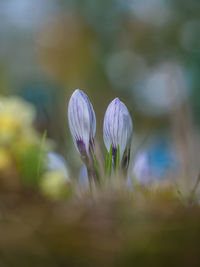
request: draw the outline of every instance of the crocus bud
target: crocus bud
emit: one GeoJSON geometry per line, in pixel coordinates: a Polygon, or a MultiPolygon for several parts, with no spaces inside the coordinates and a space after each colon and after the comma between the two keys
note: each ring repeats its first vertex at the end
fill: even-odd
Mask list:
{"type": "Polygon", "coordinates": [[[109,105],[106,111],[104,119],[104,127],[103,131],[104,137],[104,142],[107,149],[107,151],[109,151],[111,146],[112,146],[112,151],[113,161],[114,165],[116,161],[117,150],[119,146],[120,163],[121,162],[122,167],[127,168],[128,163],[129,159],[130,148],[133,128],[132,121],[131,117],[127,108],[118,98],[115,98],[109,105]]]}
{"type": "Polygon", "coordinates": [[[68,107],[68,118],[70,130],[76,147],[80,154],[83,158],[89,158],[90,156],[90,145],[94,150],[94,137],[96,130],[96,119],[94,111],[91,103],[87,95],[83,93],[84,92],[78,89],[76,90],[75,90],[70,99],[68,107]]]}

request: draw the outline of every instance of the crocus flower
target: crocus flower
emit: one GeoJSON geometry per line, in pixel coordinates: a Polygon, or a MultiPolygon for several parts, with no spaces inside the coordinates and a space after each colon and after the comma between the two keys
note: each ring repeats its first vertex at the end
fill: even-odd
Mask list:
{"type": "Polygon", "coordinates": [[[76,147],[80,154],[83,158],[89,158],[90,156],[90,145],[94,150],[94,138],[96,130],[96,119],[92,104],[91,103],[87,95],[85,94],[81,90],[77,89],[78,90],[75,90],[70,99],[68,107],[68,118],[70,130],[76,147]]]}
{"type": "Polygon", "coordinates": [[[117,150],[119,146],[120,161],[122,165],[122,167],[127,167],[130,150],[133,129],[132,120],[128,110],[124,103],[122,102],[117,98],[115,98],[109,105],[106,111],[104,119],[104,128],[103,126],[104,142],[108,152],[109,151],[112,144],[112,151],[113,161],[115,165],[117,150]]]}

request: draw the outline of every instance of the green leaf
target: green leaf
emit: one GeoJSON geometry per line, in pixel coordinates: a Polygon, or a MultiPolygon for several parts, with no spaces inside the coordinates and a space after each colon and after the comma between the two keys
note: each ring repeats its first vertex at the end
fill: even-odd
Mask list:
{"type": "Polygon", "coordinates": [[[111,145],[109,153],[107,150],[106,157],[106,174],[110,175],[111,174],[112,166],[112,145],[111,145]]]}
{"type": "Polygon", "coordinates": [[[39,177],[41,172],[42,159],[43,159],[44,152],[43,150],[44,146],[47,136],[47,130],[45,130],[43,134],[41,142],[41,146],[39,158],[38,163],[37,173],[37,177],[39,177]]]}
{"type": "Polygon", "coordinates": [[[119,145],[118,143],[117,149],[116,160],[115,169],[118,170],[119,169],[120,161],[120,154],[119,145]]]}
{"type": "Polygon", "coordinates": [[[22,181],[25,184],[31,186],[36,186],[38,185],[41,173],[41,170],[43,170],[45,164],[44,160],[45,156],[38,146],[31,146],[33,145],[27,147],[19,154],[20,169],[22,181]],[[38,163],[40,163],[40,167],[38,171],[38,163]]]}

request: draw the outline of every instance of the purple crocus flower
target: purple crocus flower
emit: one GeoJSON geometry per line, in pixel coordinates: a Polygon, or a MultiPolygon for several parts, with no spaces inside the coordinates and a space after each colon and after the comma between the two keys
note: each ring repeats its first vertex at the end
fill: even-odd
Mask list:
{"type": "Polygon", "coordinates": [[[104,142],[107,149],[107,151],[109,151],[112,144],[112,148],[113,160],[115,164],[117,149],[119,145],[120,162],[122,162],[122,167],[127,167],[130,150],[133,128],[132,120],[128,110],[124,103],[122,102],[117,98],[115,98],[109,105],[106,111],[104,119],[103,133],[104,135],[104,142]]]}
{"type": "Polygon", "coordinates": [[[70,130],[76,147],[80,154],[83,158],[88,158],[90,155],[90,145],[94,150],[94,138],[96,130],[96,119],[93,107],[87,95],[82,91],[78,89],[76,90],[75,90],[70,99],[68,107],[68,118],[70,130]]]}

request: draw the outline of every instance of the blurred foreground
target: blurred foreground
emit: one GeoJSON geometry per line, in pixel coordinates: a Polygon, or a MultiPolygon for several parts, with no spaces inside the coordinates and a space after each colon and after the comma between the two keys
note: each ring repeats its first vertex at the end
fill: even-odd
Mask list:
{"type": "Polygon", "coordinates": [[[86,197],[78,198],[68,202],[64,201],[52,202],[47,201],[36,194],[27,191],[20,194],[11,194],[1,192],[1,216],[0,225],[1,229],[0,246],[0,266],[56,266],[162,266],[199,266],[199,262],[200,214],[200,206],[186,206],[174,196],[171,189],[159,189],[153,192],[137,189],[134,194],[123,190],[109,190],[105,193],[99,192],[95,198],[86,197]]]}

